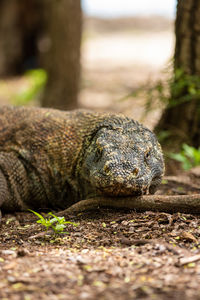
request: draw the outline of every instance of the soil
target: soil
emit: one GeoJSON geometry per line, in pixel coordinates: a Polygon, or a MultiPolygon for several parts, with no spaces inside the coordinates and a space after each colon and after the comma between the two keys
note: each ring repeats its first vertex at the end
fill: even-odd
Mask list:
{"type": "MultiPolygon", "coordinates": [[[[27,300],[38,299],[116,299],[116,296],[120,299],[200,299],[200,219],[198,215],[182,214],[178,213],[170,214],[163,212],[150,212],[138,213],[133,210],[118,210],[103,209],[91,212],[87,212],[72,216],[68,216],[68,220],[74,222],[79,225],[68,224],[66,233],[56,234],[50,230],[46,232],[42,225],[36,223],[37,218],[33,213],[25,212],[4,215],[1,222],[0,241],[0,299],[23,299],[27,300]]],[[[164,181],[158,193],[169,194],[196,193],[195,187],[190,188],[190,184],[185,184],[174,181],[174,176],[172,181],[164,181]]]]}

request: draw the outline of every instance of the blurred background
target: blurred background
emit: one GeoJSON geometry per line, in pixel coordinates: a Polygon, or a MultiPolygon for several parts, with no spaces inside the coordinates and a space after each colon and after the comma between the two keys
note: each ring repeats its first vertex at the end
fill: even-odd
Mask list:
{"type": "MultiPolygon", "coordinates": [[[[159,78],[167,75],[162,72],[168,65],[173,56],[174,46],[174,24],[176,4],[176,0],[169,0],[165,2],[157,0],[144,0],[140,1],[128,0],[92,0],[72,1],[2,0],[0,6],[0,104],[29,105],[38,105],[55,107],[66,109],[80,107],[98,110],[110,110],[124,113],[140,120],[143,115],[145,102],[140,99],[144,96],[138,95],[134,97],[128,97],[143,84],[148,85],[159,78]]],[[[160,107],[141,120],[151,127],[155,124],[160,112],[160,107]]]]}
{"type": "Polygon", "coordinates": [[[98,109],[106,109],[124,113],[144,123],[152,128],[155,124],[160,114],[160,107],[155,108],[144,117],[143,113],[146,103],[143,95],[136,95],[133,99],[132,95],[138,88],[144,85],[151,86],[153,82],[166,76],[166,68],[168,68],[174,52],[174,25],[176,5],[176,1],[172,0],[165,2],[157,0],[150,1],[146,0],[138,1],[124,0],[98,1],[84,0],[82,4],[85,15],[85,33],[88,37],[82,45],[82,56],[83,78],[86,87],[81,92],[79,100],[81,105],[98,109]]]}
{"type": "Polygon", "coordinates": [[[175,158],[182,163],[187,155],[192,166],[200,164],[200,32],[200,0],[169,0],[165,1],[155,0],[51,0],[0,0],[0,105],[6,104],[21,105],[35,105],[65,109],[83,108],[107,111],[121,112],[145,124],[150,129],[154,129],[168,158],[168,153],[179,151],[180,155],[175,158]],[[191,147],[185,150],[185,144],[191,147]]]}

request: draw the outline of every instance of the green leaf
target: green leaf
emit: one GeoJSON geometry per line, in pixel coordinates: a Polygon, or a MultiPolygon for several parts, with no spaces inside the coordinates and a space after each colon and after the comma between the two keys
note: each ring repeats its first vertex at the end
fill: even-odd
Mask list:
{"type": "Polygon", "coordinates": [[[37,212],[34,211],[30,209],[27,209],[34,214],[40,219],[41,219],[45,220],[43,216],[37,212]]]}
{"type": "Polygon", "coordinates": [[[67,227],[63,224],[56,224],[56,226],[54,228],[55,231],[57,232],[61,232],[67,227]]]}
{"type": "Polygon", "coordinates": [[[196,89],[192,86],[191,85],[188,89],[189,94],[194,95],[198,94],[197,93],[196,89]]]}
{"type": "Polygon", "coordinates": [[[194,149],[196,149],[186,144],[183,144],[182,147],[184,151],[183,154],[189,157],[189,158],[193,158],[194,156],[194,149]]]}
{"type": "Polygon", "coordinates": [[[28,83],[27,87],[26,87],[17,94],[13,96],[13,104],[16,105],[25,105],[32,100],[38,96],[39,94],[43,89],[47,81],[47,74],[45,70],[41,69],[36,69],[38,70],[31,70],[26,72],[24,76],[27,79],[28,83]]]}
{"type": "Polygon", "coordinates": [[[49,219],[50,224],[55,224],[53,223],[57,222],[57,219],[55,218],[51,218],[53,219],[49,219]]]}
{"type": "Polygon", "coordinates": [[[200,165],[200,148],[198,149],[195,148],[186,144],[183,144],[182,147],[182,151],[179,153],[171,153],[170,152],[169,157],[182,163],[182,167],[184,170],[188,170],[195,166],[200,165]]]}
{"type": "Polygon", "coordinates": [[[185,162],[186,159],[185,156],[180,153],[171,153],[170,152],[169,157],[180,162],[185,162]]]}

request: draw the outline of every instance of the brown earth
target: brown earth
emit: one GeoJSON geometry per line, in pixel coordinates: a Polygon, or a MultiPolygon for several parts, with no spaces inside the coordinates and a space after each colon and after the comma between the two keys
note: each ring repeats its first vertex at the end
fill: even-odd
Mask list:
{"type": "MultiPolygon", "coordinates": [[[[84,213],[74,216],[69,216],[68,220],[75,222],[79,226],[68,225],[67,229],[68,233],[56,234],[49,230],[46,234],[41,225],[36,223],[37,217],[30,213],[16,213],[12,215],[5,215],[2,220],[0,235],[0,299],[26,299],[116,299],[116,296],[120,299],[199,299],[200,291],[200,220],[198,216],[178,213],[170,214],[159,212],[149,212],[139,213],[131,211],[101,209],[97,211],[84,213]]],[[[174,182],[165,182],[158,193],[167,194],[180,194],[188,192],[193,193],[197,192],[188,185],[174,182]]]]}

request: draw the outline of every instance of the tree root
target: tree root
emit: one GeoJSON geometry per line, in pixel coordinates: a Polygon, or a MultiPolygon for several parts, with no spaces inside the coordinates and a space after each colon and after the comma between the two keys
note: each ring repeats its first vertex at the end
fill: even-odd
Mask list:
{"type": "Polygon", "coordinates": [[[134,209],[141,212],[144,211],[152,211],[172,213],[178,212],[185,213],[191,213],[200,214],[200,194],[192,194],[190,195],[148,195],[133,197],[121,197],[117,198],[105,197],[100,197],[83,200],[62,211],[60,211],[57,215],[61,216],[71,214],[76,214],[84,211],[93,210],[105,207],[110,208],[117,208],[134,209]]]}

